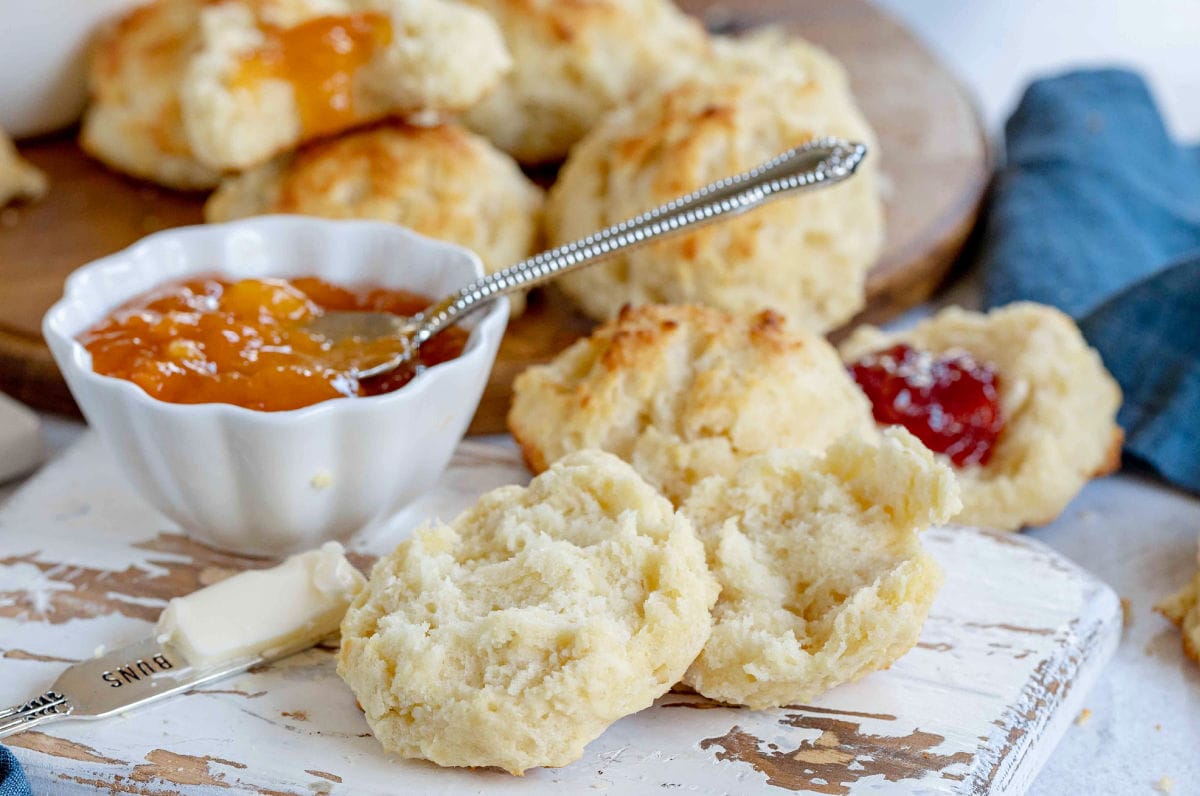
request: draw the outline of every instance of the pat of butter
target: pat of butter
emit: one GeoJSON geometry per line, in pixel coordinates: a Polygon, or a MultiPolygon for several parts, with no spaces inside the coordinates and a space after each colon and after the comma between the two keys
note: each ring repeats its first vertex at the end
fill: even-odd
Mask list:
{"type": "Polygon", "coordinates": [[[171,600],[160,616],[155,633],[160,643],[171,643],[192,666],[205,667],[237,659],[295,651],[311,646],[338,629],[341,619],[356,594],[365,586],[365,578],[349,563],[340,544],[330,541],[319,549],[292,556],[274,568],[243,572],[186,596],[171,600]]]}

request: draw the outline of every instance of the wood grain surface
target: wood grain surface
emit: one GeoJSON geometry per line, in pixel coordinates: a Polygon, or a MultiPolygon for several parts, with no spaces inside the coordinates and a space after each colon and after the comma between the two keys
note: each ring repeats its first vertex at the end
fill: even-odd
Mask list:
{"type": "MultiPolygon", "coordinates": [[[[975,222],[990,170],[988,147],[975,109],[957,82],[903,27],[864,0],[744,0],[724,3],[711,0],[682,0],[680,4],[718,32],[739,32],[763,25],[780,24],[831,50],[848,68],[856,96],[879,136],[886,195],[888,233],[885,252],[867,281],[868,308],[859,320],[882,321],[930,296],[949,270],[975,222]]],[[[23,153],[50,176],[50,193],[42,202],[7,208],[0,216],[0,388],[33,406],[63,412],[75,412],[74,404],[39,334],[40,317],[60,294],[64,276],[80,265],[128,245],[151,231],[200,221],[203,196],[174,193],[124,178],[85,158],[70,135],[22,144],[23,153]]],[[[470,432],[503,432],[512,378],[530,364],[547,361],[591,326],[552,292],[535,301],[526,316],[512,323],[470,432]]]]}
{"type": "MultiPolygon", "coordinates": [[[[1041,543],[1024,536],[949,527],[925,533],[925,543],[945,571],[945,580],[917,646],[888,669],[836,688],[809,704],[759,712],[719,705],[690,693],[668,693],[651,708],[622,719],[589,745],[582,760],[560,769],[535,769],[518,779],[492,769],[448,769],[385,755],[335,670],[332,644],[109,720],[53,723],[6,739],[31,779],[35,793],[212,794],[581,793],[771,793],[1022,794],[1071,722],[1121,634],[1121,606],[1113,591],[1041,543]]],[[[222,553],[188,540],[129,491],[98,438],[92,433],[34,477],[0,512],[0,593],[0,708],[44,692],[65,665],[88,658],[102,644],[111,649],[146,637],[165,602],[236,571],[271,563],[222,553]]],[[[512,445],[467,440],[438,484],[390,527],[351,544],[355,563],[363,568],[427,517],[452,517],[488,488],[529,479],[512,445]]]]}

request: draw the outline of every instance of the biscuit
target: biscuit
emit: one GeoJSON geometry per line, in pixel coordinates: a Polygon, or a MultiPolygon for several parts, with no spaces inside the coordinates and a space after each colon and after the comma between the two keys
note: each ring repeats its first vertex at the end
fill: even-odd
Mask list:
{"type": "Polygon", "coordinates": [[[217,4],[195,0],[156,0],[129,13],[97,41],[89,75],[91,102],[84,117],[80,141],[85,151],[119,171],[177,189],[194,190],[215,187],[223,171],[250,167],[303,140],[386,115],[465,107],[498,81],[510,62],[498,28],[484,13],[448,0],[230,0],[217,4]],[[333,40],[352,42],[341,60],[330,55],[333,40]],[[344,80],[325,80],[340,67],[351,77],[344,80]],[[279,76],[284,70],[296,83],[279,76]],[[279,45],[289,35],[290,47],[279,45]]]}
{"type": "Polygon", "coordinates": [[[590,0],[586,2],[560,2],[556,0],[466,0],[495,16],[514,58],[514,68],[507,78],[464,116],[467,124],[525,163],[534,164],[559,160],[611,109],[625,103],[646,87],[671,79],[688,67],[704,45],[705,35],[699,23],[679,11],[669,0],[590,0]]]}
{"type": "Polygon", "coordinates": [[[958,468],[964,508],[955,522],[1011,530],[1051,522],[1091,479],[1118,468],[1123,431],[1114,423],[1122,393],[1095,350],[1089,347],[1074,322],[1058,309],[1022,301],[983,314],[955,308],[947,309],[907,330],[891,334],[872,327],[859,328],[839,349],[847,363],[900,342],[935,354],[962,351],[998,369],[1000,408],[1006,422],[987,465],[958,468]]]}
{"type": "Polygon", "coordinates": [[[529,368],[514,381],[514,397],[507,423],[533,473],[539,472],[570,451],[600,447],[632,463],[645,479],[678,504],[695,484],[708,475],[732,473],[742,459],[778,447],[824,448],[844,433],[874,434],[870,407],[840,362],[835,351],[821,336],[789,328],[780,316],[766,311],[748,319],[703,306],[651,305],[627,309],[585,339],[576,342],[549,364],[529,368]]]}
{"type": "Polygon", "coordinates": [[[746,461],[733,477],[713,477],[698,485],[681,510],[691,518],[707,550],[709,565],[721,586],[711,637],[682,681],[708,698],[758,709],[804,702],[833,687],[887,667],[914,646],[941,581],[940,569],[921,545],[917,533],[932,523],[944,522],[959,506],[954,474],[905,430],[888,430],[879,445],[851,436],[838,441],[824,453],[780,449],[746,461]]]}
{"type": "MultiPolygon", "coordinates": [[[[543,192],[527,179],[509,156],[497,150],[485,139],[452,124],[426,128],[394,123],[383,124],[306,146],[293,155],[284,155],[264,165],[225,180],[205,205],[206,221],[217,222],[266,213],[289,213],[338,218],[365,218],[403,224],[422,234],[461,245],[476,251],[489,271],[503,269],[536,252],[543,192]]],[[[523,296],[513,296],[514,315],[523,307],[523,296]]]]}
{"type": "Polygon", "coordinates": [[[388,116],[462,110],[479,100],[512,65],[497,24],[483,12],[450,0],[326,0],[320,3],[275,0],[270,6],[298,9],[280,25],[272,25],[248,3],[223,3],[203,9],[200,30],[200,50],[190,61],[180,89],[183,120],[193,152],[201,162],[218,169],[239,170],[255,166],[296,144],[388,116]]]}
{"type": "Polygon", "coordinates": [[[535,766],[562,766],[582,756],[584,746],[618,718],[646,707],[676,683],[707,639],[717,587],[705,566],[704,550],[687,520],[616,457],[597,451],[584,451],[564,459],[525,488],[511,485],[492,491],[448,525],[426,525],[379,562],[343,620],[338,671],[356,695],[377,738],[389,752],[449,766],[497,766],[517,775],[535,766]]]}
{"type": "Polygon", "coordinates": [[[746,170],[813,138],[829,135],[865,142],[873,151],[854,177],[840,184],[771,203],[742,217],[659,242],[558,279],[558,284],[587,314],[603,320],[627,303],[699,303],[746,315],[769,307],[803,328],[824,332],[849,319],[865,302],[865,276],[881,251],[884,219],[877,188],[875,136],[852,100],[845,72],[830,56],[803,41],[769,33],[744,40],[716,42],[704,69],[668,90],[643,93],[635,102],[612,112],[573,149],[548,197],[546,226],[551,245],[559,245],[638,214],[706,184],[746,170]]]}
{"type": "Polygon", "coordinates": [[[1181,631],[1183,648],[1186,655],[1196,663],[1200,665],[1200,570],[1189,583],[1177,592],[1165,598],[1155,605],[1155,610],[1177,625],[1181,631]]]}
{"type": "Polygon", "coordinates": [[[0,127],[0,208],[15,200],[35,200],[44,195],[48,187],[47,179],[44,173],[21,157],[16,147],[5,131],[0,127]]]}
{"type": "Polygon", "coordinates": [[[82,121],[80,144],[85,151],[114,170],[179,190],[199,190],[214,187],[220,179],[219,171],[202,164],[194,157],[183,126],[179,88],[191,57],[200,49],[197,34],[202,4],[199,0],[159,0],[136,8],[99,36],[91,56],[89,75],[90,102],[82,121]]]}

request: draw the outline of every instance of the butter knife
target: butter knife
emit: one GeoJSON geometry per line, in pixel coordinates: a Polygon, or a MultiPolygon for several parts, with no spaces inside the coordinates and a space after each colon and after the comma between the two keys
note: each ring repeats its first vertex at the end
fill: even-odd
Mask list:
{"type": "Polygon", "coordinates": [[[245,671],[255,666],[282,659],[312,646],[311,640],[301,646],[274,650],[270,654],[238,658],[205,667],[191,666],[171,644],[149,638],[68,667],[46,691],[21,704],[0,711],[0,739],[49,722],[70,719],[94,720],[113,716],[245,671]]]}

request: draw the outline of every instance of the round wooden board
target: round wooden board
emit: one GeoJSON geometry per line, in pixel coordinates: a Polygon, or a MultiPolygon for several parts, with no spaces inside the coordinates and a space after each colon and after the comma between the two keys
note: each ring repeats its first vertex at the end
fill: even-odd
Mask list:
{"type": "MultiPolygon", "coordinates": [[[[716,32],[739,32],[763,25],[782,25],[831,50],[847,67],[859,103],[879,135],[885,179],[888,232],[885,253],[867,280],[868,308],[858,320],[882,321],[929,297],[949,270],[976,220],[990,171],[988,146],[976,110],[956,80],[902,26],[864,0],[742,0],[724,3],[707,0],[678,0],[716,32]]],[[[77,410],[39,333],[41,315],[59,297],[64,278],[79,265],[124,247],[155,229],[200,222],[202,197],[163,190],[115,175],[84,156],[70,135],[22,144],[22,153],[49,175],[51,187],[43,201],[0,210],[0,388],[35,407],[70,413],[77,410]]],[[[504,432],[512,379],[528,365],[546,361],[591,327],[559,297],[552,292],[533,297],[528,313],[511,323],[470,433],[504,432]]]]}

